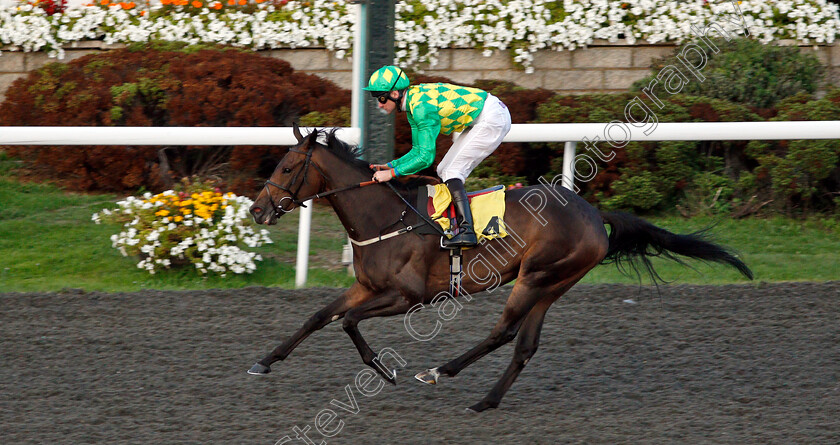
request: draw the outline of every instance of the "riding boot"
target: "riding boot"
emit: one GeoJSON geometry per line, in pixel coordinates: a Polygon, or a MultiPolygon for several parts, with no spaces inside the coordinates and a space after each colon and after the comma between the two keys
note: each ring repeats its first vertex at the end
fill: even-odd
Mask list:
{"type": "Polygon", "coordinates": [[[457,234],[451,239],[444,238],[442,244],[444,248],[472,247],[477,245],[477,237],[474,228],[473,219],[463,181],[459,179],[450,179],[445,182],[450,191],[456,214],[459,230],[457,234]]]}

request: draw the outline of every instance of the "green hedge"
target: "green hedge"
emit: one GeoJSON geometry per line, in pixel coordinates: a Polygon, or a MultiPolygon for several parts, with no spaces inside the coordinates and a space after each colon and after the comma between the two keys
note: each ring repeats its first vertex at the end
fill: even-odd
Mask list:
{"type": "MultiPolygon", "coordinates": [[[[729,41],[720,38],[712,40],[713,44],[720,52],[716,55],[709,49],[708,64],[701,70],[705,80],[701,82],[686,73],[689,81],[682,89],[681,93],[722,99],[759,108],[771,108],[780,100],[800,92],[814,93],[821,79],[824,69],[815,55],[801,52],[798,46],[779,46],[771,44],[763,44],[753,39],[735,38],[729,41]]],[[[647,86],[666,66],[675,66],[686,72],[677,52],[653,61],[651,75],[634,83],[633,90],[638,91],[647,86]]],[[[688,52],[683,59],[698,63],[699,59],[688,52]]]]}
{"type": "MultiPolygon", "coordinates": [[[[790,213],[814,211],[831,211],[836,209],[835,197],[840,186],[840,141],[704,141],[630,142],[620,151],[603,142],[597,145],[602,153],[614,152],[616,157],[608,162],[598,162],[598,172],[591,181],[578,183],[584,197],[606,208],[627,209],[638,211],[677,208],[686,214],[732,213],[737,214],[750,213],[762,207],[790,213]]],[[[561,122],[600,123],[623,118],[624,108],[636,96],[633,92],[613,95],[557,96],[539,106],[537,122],[561,122]]],[[[747,106],[713,98],[682,95],[675,95],[663,100],[664,109],[654,111],[660,122],[732,122],[765,120],[747,106]]],[[[820,100],[804,92],[782,101],[772,110],[775,116],[769,120],[840,120],[840,89],[832,88],[820,100]]],[[[548,144],[554,153],[552,167],[544,176],[548,177],[561,173],[562,144],[548,144]]],[[[595,158],[593,151],[583,151],[595,158]]]]}

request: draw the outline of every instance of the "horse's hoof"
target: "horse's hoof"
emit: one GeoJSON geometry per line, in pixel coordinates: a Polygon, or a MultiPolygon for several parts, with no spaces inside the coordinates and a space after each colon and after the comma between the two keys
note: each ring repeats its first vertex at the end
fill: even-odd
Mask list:
{"type": "Polygon", "coordinates": [[[247,372],[248,374],[255,375],[264,375],[270,373],[271,371],[269,367],[265,366],[260,363],[255,363],[247,372]]]}
{"type": "Polygon", "coordinates": [[[417,373],[415,376],[416,379],[424,383],[432,385],[436,384],[440,376],[438,368],[428,369],[428,370],[417,373]]]}
{"type": "Polygon", "coordinates": [[[382,365],[378,358],[374,358],[373,361],[374,368],[381,377],[388,382],[396,386],[396,369],[392,370],[389,370],[382,365]]]}
{"type": "Polygon", "coordinates": [[[480,402],[475,404],[465,409],[468,412],[475,413],[479,413],[488,409],[493,409],[497,407],[497,403],[495,406],[489,402],[485,401],[480,402]]]}

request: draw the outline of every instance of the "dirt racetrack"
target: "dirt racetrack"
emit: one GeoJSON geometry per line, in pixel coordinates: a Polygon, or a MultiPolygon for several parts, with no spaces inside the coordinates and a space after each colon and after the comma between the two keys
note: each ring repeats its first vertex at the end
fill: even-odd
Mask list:
{"type": "MultiPolygon", "coordinates": [[[[316,443],[344,444],[577,443],[621,443],[840,444],[840,282],[712,286],[662,286],[661,298],[650,288],[610,285],[578,286],[554,305],[546,320],[540,349],[497,409],[474,415],[463,409],[481,399],[509,363],[513,344],[507,345],[435,387],[415,382],[413,374],[456,357],[485,337],[501,311],[509,287],[478,295],[428,343],[412,339],[400,317],[363,321],[360,330],[376,351],[389,346],[408,363],[398,372],[398,386],[385,386],[378,394],[365,396],[355,388],[354,377],[366,368],[338,322],[312,335],[284,362],[276,363],[267,377],[247,376],[247,369],[341,291],[334,289],[285,290],[257,288],[230,291],[186,292],[5,294],[1,298],[0,442],[8,444],[167,443],[273,444],[300,428],[316,443]],[[329,424],[329,411],[319,419],[335,437],[324,437],[315,430],[316,414],[330,408],[338,416],[329,424]]],[[[411,321],[418,332],[431,330],[437,315],[431,308],[417,313],[411,321]]]]}

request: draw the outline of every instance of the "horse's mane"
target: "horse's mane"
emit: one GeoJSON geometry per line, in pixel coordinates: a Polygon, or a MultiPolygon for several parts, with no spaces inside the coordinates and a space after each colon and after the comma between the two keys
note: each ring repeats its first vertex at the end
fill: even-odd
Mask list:
{"type": "MultiPolygon", "coordinates": [[[[341,140],[335,134],[338,128],[334,128],[329,130],[316,130],[317,136],[322,136],[326,139],[327,143],[324,147],[331,153],[355,168],[366,173],[373,173],[369,166],[369,163],[361,158],[361,150],[357,145],[353,145],[341,140]]],[[[390,181],[395,187],[404,191],[410,191],[422,185],[440,183],[439,179],[428,176],[416,176],[412,175],[404,179],[390,181]]]]}
{"type": "Polygon", "coordinates": [[[338,129],[334,128],[329,130],[314,130],[318,136],[323,136],[327,142],[325,146],[327,150],[355,168],[365,172],[372,172],[369,166],[369,163],[361,159],[361,151],[359,147],[340,140],[335,134],[338,129]]]}

